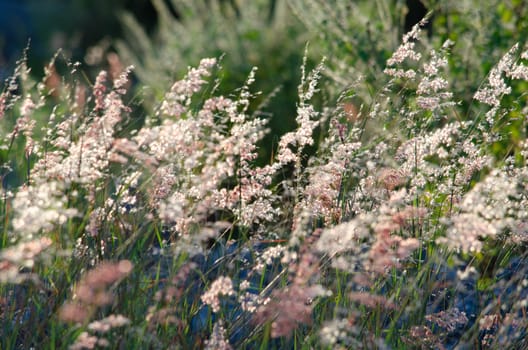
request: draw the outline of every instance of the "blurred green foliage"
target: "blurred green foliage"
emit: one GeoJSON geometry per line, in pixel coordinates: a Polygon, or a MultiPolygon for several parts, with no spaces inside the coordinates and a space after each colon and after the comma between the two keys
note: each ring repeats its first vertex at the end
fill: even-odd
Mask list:
{"type": "MultiPolygon", "coordinates": [[[[329,57],[327,73],[333,84],[333,96],[343,95],[359,108],[364,105],[364,112],[377,101],[389,79],[383,72],[387,60],[400,44],[402,35],[413,23],[408,23],[409,18],[417,19],[415,11],[430,12],[427,30],[421,33],[420,50],[426,54],[434,48],[439,48],[447,39],[454,43],[449,52],[449,66],[445,76],[458,105],[449,112],[448,119],[468,119],[470,115],[481,119],[488,107],[473,100],[473,95],[486,80],[491,69],[516,42],[522,48],[526,45],[528,34],[528,4],[521,0],[508,1],[492,0],[484,2],[472,0],[378,0],[374,1],[318,0],[289,0],[290,7],[310,32],[314,34],[313,45],[329,57]]],[[[495,124],[502,138],[488,146],[497,159],[502,159],[508,154],[515,151],[515,147],[526,130],[522,130],[519,109],[510,108],[510,113],[495,124]]],[[[525,82],[512,82],[512,96],[521,96],[526,86],[525,82]]],[[[513,106],[513,99],[505,95],[503,104],[513,106]]],[[[374,128],[382,127],[374,124],[374,128]]]]}
{"type": "MultiPolygon", "coordinates": [[[[356,83],[360,76],[369,88],[354,91],[363,99],[369,100],[386,84],[387,78],[383,73],[386,61],[399,45],[411,11],[415,11],[417,1],[389,0],[363,1],[327,0],[289,0],[291,7],[304,24],[318,38],[316,46],[329,57],[330,73],[339,92],[351,86],[365,85],[356,83]]],[[[518,41],[522,48],[526,43],[528,31],[528,4],[521,0],[508,1],[492,0],[484,2],[472,0],[448,0],[444,1],[422,0],[425,9],[431,13],[430,26],[422,41],[425,48],[440,47],[447,38],[455,42],[450,54],[450,83],[454,95],[462,98],[463,105],[467,109],[471,103],[472,95],[483,81],[490,70],[509,49],[518,41]]]]}

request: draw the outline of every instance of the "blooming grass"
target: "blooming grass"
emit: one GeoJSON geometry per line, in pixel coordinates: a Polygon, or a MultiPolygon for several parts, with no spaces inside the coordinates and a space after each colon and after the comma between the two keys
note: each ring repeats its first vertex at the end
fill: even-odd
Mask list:
{"type": "Polygon", "coordinates": [[[91,85],[79,78],[78,65],[65,62],[60,84],[49,84],[61,60],[53,59],[42,82],[33,82],[23,59],[0,95],[0,113],[6,126],[2,130],[2,235],[0,255],[0,343],[2,348],[207,348],[211,349],[326,348],[518,348],[526,347],[528,288],[525,248],[527,239],[527,167],[526,117],[521,95],[516,103],[508,104],[509,85],[527,78],[525,62],[528,54],[516,46],[506,53],[473,97],[484,106],[466,118],[459,117],[455,97],[449,90],[449,43],[428,53],[420,44],[422,22],[413,28],[387,63],[387,84],[370,106],[351,106],[345,95],[319,112],[311,101],[318,92],[324,61],[311,71],[303,64],[297,106],[297,129],[281,136],[270,164],[257,165],[258,145],[266,133],[266,118],[248,113],[256,70],[251,71],[244,86],[228,96],[216,95],[214,76],[219,63],[213,58],[204,59],[171,87],[142,123],[135,123],[134,106],[128,92],[132,66],[113,76],[102,71],[91,85]],[[511,123],[521,126],[514,138],[504,132],[511,123]],[[506,153],[493,147],[513,140],[506,153]],[[324,137],[318,144],[313,137],[317,127],[324,137]],[[317,145],[316,155],[309,156],[305,148],[317,145]]]}

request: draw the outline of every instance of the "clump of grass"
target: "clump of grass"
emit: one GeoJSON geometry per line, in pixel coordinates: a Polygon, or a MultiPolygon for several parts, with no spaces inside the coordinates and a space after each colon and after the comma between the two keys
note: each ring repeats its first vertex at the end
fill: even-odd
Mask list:
{"type": "Polygon", "coordinates": [[[488,79],[473,97],[490,108],[469,118],[459,118],[454,94],[449,89],[448,44],[428,52],[419,47],[423,21],[403,37],[402,44],[386,62],[387,84],[370,105],[359,112],[347,106],[346,95],[320,112],[313,105],[325,61],[311,70],[302,65],[295,130],[282,135],[270,163],[259,166],[257,144],[266,134],[266,120],[249,112],[256,69],[251,70],[244,85],[229,96],[219,95],[213,78],[218,67],[217,58],[203,59],[180,80],[174,82],[138,128],[132,121],[129,79],[133,66],[111,76],[103,70],[92,84],[80,79],[77,64],[64,63],[67,73],[50,85],[61,56],[54,58],[42,82],[32,84],[23,59],[0,95],[0,113],[9,128],[2,131],[3,180],[1,211],[2,238],[0,254],[1,348],[27,348],[37,346],[79,349],[101,347],[124,348],[384,348],[525,347],[527,323],[526,238],[527,163],[526,117],[519,121],[524,127],[506,157],[497,157],[490,144],[504,140],[503,126],[524,111],[524,105],[503,102],[514,80],[527,80],[526,53],[514,45],[490,72],[488,79]],[[315,141],[315,128],[323,128],[324,139],[315,141]],[[316,154],[308,157],[307,146],[318,146],[316,154]]]}

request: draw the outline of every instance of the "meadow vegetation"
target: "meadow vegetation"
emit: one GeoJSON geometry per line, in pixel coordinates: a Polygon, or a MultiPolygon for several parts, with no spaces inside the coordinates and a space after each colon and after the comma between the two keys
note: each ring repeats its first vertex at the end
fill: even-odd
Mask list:
{"type": "MultiPolygon", "coordinates": [[[[405,33],[401,28],[403,2],[379,1],[352,6],[349,1],[291,1],[283,8],[283,2],[255,1],[241,7],[214,7],[208,23],[195,10],[208,2],[175,1],[184,17],[162,16],[157,38],[149,38],[126,16],[136,48],[122,44],[109,58],[110,66],[88,79],[83,66],[57,54],[45,68],[44,78],[37,80],[30,74],[25,53],[0,93],[0,172],[2,183],[0,206],[0,349],[198,349],[528,349],[528,260],[528,157],[526,88],[528,79],[528,48],[521,42],[509,41],[526,28],[522,21],[523,7],[498,6],[488,17],[471,17],[470,1],[445,2],[405,33]],[[488,22],[498,16],[497,27],[488,26],[473,47],[462,47],[456,40],[476,33],[476,21],[488,22]],[[272,102],[281,78],[290,107],[283,109],[272,102]],[[292,128],[278,129],[272,124],[288,119],[292,128]],[[298,20],[275,16],[278,7],[298,20]],[[294,36],[288,46],[277,33],[294,36]],[[463,48],[480,55],[463,56],[463,48]],[[231,36],[221,42],[222,30],[231,36]],[[297,78],[295,90],[286,88],[297,78]],[[292,110],[292,115],[270,115],[292,110]],[[272,6],[262,17],[264,5],[272,6]]],[[[161,13],[169,13],[162,1],[154,1],[161,13]]]]}

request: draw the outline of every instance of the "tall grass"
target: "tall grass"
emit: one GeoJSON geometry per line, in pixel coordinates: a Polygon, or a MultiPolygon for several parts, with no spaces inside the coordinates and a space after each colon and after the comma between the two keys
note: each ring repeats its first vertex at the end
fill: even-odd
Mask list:
{"type": "Polygon", "coordinates": [[[528,288],[526,259],[528,172],[524,96],[509,96],[528,77],[527,52],[516,45],[506,52],[473,95],[474,103],[483,105],[466,116],[458,114],[457,96],[450,90],[449,41],[431,51],[421,44],[423,20],[405,35],[383,68],[385,82],[370,103],[359,110],[347,98],[347,93],[320,111],[313,104],[326,61],[309,70],[306,59],[300,69],[295,129],[280,136],[269,164],[257,164],[258,143],[267,133],[267,119],[250,112],[256,69],[250,71],[243,86],[227,95],[218,94],[218,59],[204,58],[179,80],[173,82],[141,123],[134,120],[135,97],[129,94],[131,66],[113,75],[102,70],[93,82],[87,81],[77,66],[57,57],[47,66],[44,80],[33,82],[23,58],[0,96],[2,177],[0,275],[0,348],[127,348],[292,349],[526,348],[528,288]],[[511,124],[519,125],[515,135],[508,134],[511,124]],[[315,145],[318,151],[311,157],[307,149],[315,145]]]}

